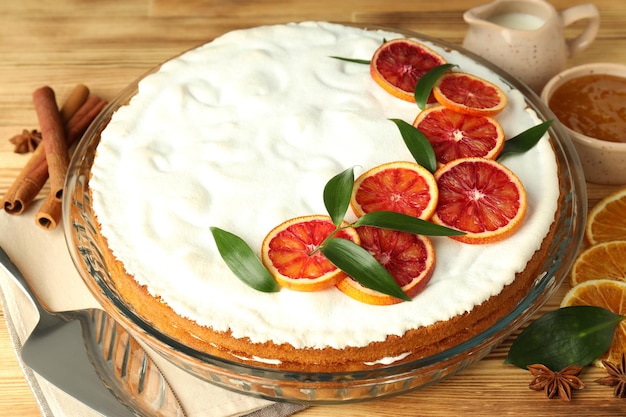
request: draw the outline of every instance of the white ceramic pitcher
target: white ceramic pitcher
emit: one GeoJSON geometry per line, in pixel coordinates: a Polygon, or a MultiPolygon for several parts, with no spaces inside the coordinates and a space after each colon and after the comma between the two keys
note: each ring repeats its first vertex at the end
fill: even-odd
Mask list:
{"type": "Polygon", "coordinates": [[[464,20],[470,25],[463,43],[465,48],[480,55],[521,80],[538,93],[549,79],[566,67],[568,59],[588,47],[596,37],[599,26],[599,11],[593,4],[581,4],[559,12],[548,2],[541,0],[498,0],[469,10],[464,13],[464,20]],[[565,39],[564,28],[580,20],[587,20],[585,28],[574,39],[565,39]]]}

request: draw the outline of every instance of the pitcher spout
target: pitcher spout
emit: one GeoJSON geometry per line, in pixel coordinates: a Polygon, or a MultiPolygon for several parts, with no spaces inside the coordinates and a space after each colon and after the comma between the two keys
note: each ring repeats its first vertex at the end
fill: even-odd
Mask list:
{"type": "Polygon", "coordinates": [[[489,21],[490,16],[494,15],[494,11],[495,11],[498,1],[478,6],[468,10],[463,14],[463,18],[466,23],[471,26],[478,25],[489,25],[494,23],[489,21]]]}

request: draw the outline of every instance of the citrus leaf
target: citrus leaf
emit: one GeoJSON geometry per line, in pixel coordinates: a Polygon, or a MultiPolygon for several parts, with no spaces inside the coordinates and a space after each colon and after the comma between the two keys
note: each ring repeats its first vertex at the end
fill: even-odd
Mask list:
{"type": "Polygon", "coordinates": [[[336,59],[348,62],[360,64],[364,64],[368,65],[370,64],[370,60],[366,60],[358,59],[347,58],[335,56],[330,56],[330,58],[336,59]]]}
{"type": "Polygon", "coordinates": [[[216,227],[210,227],[219,252],[227,265],[236,276],[247,285],[259,291],[266,292],[276,292],[281,289],[273,277],[248,245],[240,237],[216,227]]]}
{"type": "Polygon", "coordinates": [[[421,131],[412,125],[400,119],[389,119],[396,124],[408,149],[418,164],[419,164],[431,172],[434,173],[437,168],[437,163],[434,151],[431,144],[421,131]]]}
{"type": "Polygon", "coordinates": [[[430,70],[421,77],[416,84],[414,92],[414,96],[416,103],[421,110],[425,109],[433,87],[442,75],[457,65],[447,63],[449,64],[443,64],[435,67],[430,70]]]}
{"type": "Polygon", "coordinates": [[[358,219],[353,225],[353,227],[366,226],[370,226],[401,231],[414,234],[433,236],[455,236],[464,235],[464,232],[442,226],[428,221],[404,214],[390,211],[377,211],[368,213],[358,219]]]}
{"type": "Polygon", "coordinates": [[[498,157],[498,160],[502,159],[504,156],[519,153],[524,153],[534,147],[547,131],[553,122],[553,120],[549,120],[532,127],[512,138],[505,141],[503,149],[501,153],[498,157]]]}
{"type": "Polygon", "coordinates": [[[338,238],[331,238],[320,250],[325,257],[332,263],[344,272],[349,275],[362,285],[373,290],[407,301],[412,299],[404,293],[401,288],[389,273],[372,255],[359,245],[346,239],[338,238]]]}
{"type": "Polygon", "coordinates": [[[585,366],[591,363],[608,349],[612,341],[616,326],[626,318],[600,307],[590,306],[572,306],[558,309],[544,315],[527,327],[516,339],[510,349],[505,362],[525,369],[530,364],[542,364],[554,371],[558,371],[570,365],[585,366]]]}
{"type": "Polygon", "coordinates": [[[340,227],[349,206],[354,184],[354,177],[353,168],[349,168],[332,178],[326,185],[323,192],[323,198],[325,206],[335,226],[340,227]]]}

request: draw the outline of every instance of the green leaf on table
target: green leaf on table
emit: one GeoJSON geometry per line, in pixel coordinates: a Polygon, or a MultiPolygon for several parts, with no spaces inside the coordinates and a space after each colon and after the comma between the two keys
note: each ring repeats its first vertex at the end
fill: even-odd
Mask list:
{"type": "Polygon", "coordinates": [[[421,77],[416,84],[414,94],[415,102],[421,110],[425,109],[432,90],[434,86],[441,76],[457,65],[448,63],[437,66],[430,70],[421,77]]]}
{"type": "Polygon", "coordinates": [[[416,162],[431,172],[434,173],[437,168],[437,162],[434,151],[431,144],[421,131],[412,125],[400,119],[390,119],[398,128],[406,145],[416,162]]]}
{"type": "Polygon", "coordinates": [[[353,278],[362,285],[373,290],[407,301],[412,299],[404,293],[400,287],[389,273],[372,255],[359,245],[346,239],[338,238],[331,238],[327,242],[320,250],[327,259],[337,267],[353,278]]]}
{"type": "Polygon", "coordinates": [[[332,178],[326,185],[323,192],[323,198],[325,206],[334,224],[338,227],[341,225],[349,206],[354,184],[354,172],[353,168],[349,168],[332,178]]]}
{"type": "Polygon", "coordinates": [[[626,318],[600,307],[590,306],[573,306],[560,308],[544,315],[529,325],[517,338],[512,345],[504,363],[514,365],[524,369],[529,365],[536,364],[542,364],[554,371],[558,371],[570,365],[585,366],[592,362],[607,350],[612,341],[616,326],[626,318]]]}
{"type": "Polygon", "coordinates": [[[368,213],[358,219],[353,225],[354,227],[365,226],[371,226],[405,232],[415,234],[433,236],[455,236],[464,235],[464,232],[453,229],[411,216],[405,214],[389,211],[377,211],[368,213]]]}
{"type": "Polygon", "coordinates": [[[512,138],[505,141],[503,149],[498,157],[498,161],[505,156],[518,153],[523,153],[529,150],[537,144],[547,131],[553,122],[553,120],[548,120],[530,128],[512,138]]]}
{"type": "Polygon", "coordinates": [[[233,234],[216,227],[210,228],[220,254],[233,273],[242,281],[251,287],[259,291],[266,292],[276,292],[280,290],[279,285],[245,241],[233,234]]]}

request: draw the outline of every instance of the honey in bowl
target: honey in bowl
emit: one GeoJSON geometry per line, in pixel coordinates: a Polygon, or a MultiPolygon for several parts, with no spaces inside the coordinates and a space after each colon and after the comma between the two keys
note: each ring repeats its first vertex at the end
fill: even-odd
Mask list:
{"type": "Polygon", "coordinates": [[[549,101],[549,106],[561,122],[571,129],[590,137],[613,142],[626,142],[626,78],[607,74],[588,74],[566,81],[555,90],[549,101]]]}

